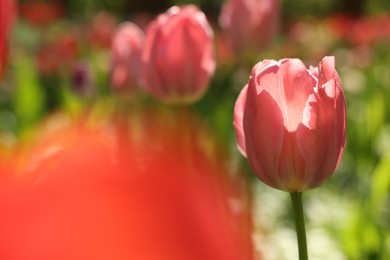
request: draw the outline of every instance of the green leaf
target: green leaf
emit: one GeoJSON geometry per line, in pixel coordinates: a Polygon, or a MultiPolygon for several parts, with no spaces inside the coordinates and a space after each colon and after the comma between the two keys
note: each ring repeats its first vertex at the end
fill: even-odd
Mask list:
{"type": "Polygon", "coordinates": [[[45,108],[45,94],[42,88],[41,88],[37,72],[33,60],[25,55],[21,55],[18,59],[15,59],[14,67],[15,86],[16,87],[14,99],[14,108],[15,112],[18,122],[18,131],[16,132],[21,132],[39,120],[43,113],[45,108]]]}

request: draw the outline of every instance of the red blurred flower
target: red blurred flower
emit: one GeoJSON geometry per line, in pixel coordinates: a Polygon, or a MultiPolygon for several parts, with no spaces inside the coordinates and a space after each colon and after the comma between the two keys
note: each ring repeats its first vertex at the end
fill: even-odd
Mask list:
{"type": "Polygon", "coordinates": [[[172,103],[191,103],[196,101],[202,97],[206,91],[211,77],[215,69],[215,57],[213,49],[213,32],[203,12],[193,5],[179,7],[175,6],[170,8],[166,13],[160,15],[148,26],[142,55],[143,69],[143,79],[145,87],[149,92],[157,98],[165,102],[172,103]]]}
{"type": "Polygon", "coordinates": [[[115,32],[112,42],[111,51],[112,55],[111,74],[111,83],[113,87],[119,90],[130,89],[135,90],[139,85],[140,79],[141,53],[144,40],[144,32],[134,23],[127,22],[120,25],[115,32]]]}
{"type": "Polygon", "coordinates": [[[220,23],[222,28],[224,28],[235,51],[240,54],[245,53],[253,54],[255,52],[263,51],[272,41],[276,35],[278,30],[280,15],[280,0],[228,0],[222,8],[220,16],[220,23]]]}
{"type": "Polygon", "coordinates": [[[20,12],[22,17],[32,24],[36,25],[43,26],[50,24],[57,20],[63,16],[65,12],[65,8],[61,0],[49,0],[51,1],[43,0],[28,0],[22,2],[20,6],[20,12]]]}
{"type": "Polygon", "coordinates": [[[376,19],[362,18],[358,19],[353,19],[347,35],[348,39],[352,44],[359,45],[372,45],[379,37],[379,31],[383,29],[382,28],[378,28],[376,23],[376,19]]]}
{"type": "Polygon", "coordinates": [[[112,37],[116,27],[117,22],[114,16],[113,17],[110,13],[104,12],[99,13],[93,18],[90,30],[88,34],[89,44],[94,47],[104,49],[108,49],[111,47],[112,37]]]}
{"type": "Polygon", "coordinates": [[[349,43],[355,45],[359,45],[370,46],[380,41],[388,41],[390,38],[390,15],[374,16],[352,17],[340,14],[331,17],[327,19],[327,23],[329,27],[333,33],[336,37],[349,43]]]}
{"type": "Polygon", "coordinates": [[[292,192],[298,192],[317,187],[335,171],[341,159],[345,147],[346,137],[346,104],[339,77],[335,69],[335,62],[334,57],[325,57],[320,63],[318,68],[306,69],[303,63],[297,59],[284,59],[279,61],[267,60],[260,62],[254,67],[248,84],[242,91],[236,103],[234,121],[238,145],[244,156],[246,156],[251,167],[256,176],[267,184],[275,188],[292,192]]]}
{"type": "Polygon", "coordinates": [[[84,118],[77,123],[66,120],[49,121],[48,127],[39,128],[43,138],[21,159],[18,183],[9,191],[0,190],[0,208],[8,214],[0,214],[0,259],[151,259],[189,260],[207,259],[220,260],[253,259],[249,200],[239,184],[241,179],[228,177],[225,160],[205,128],[196,119],[185,113],[178,115],[168,111],[132,113],[128,118],[120,115],[118,121],[93,118],[84,118]]]}
{"type": "Polygon", "coordinates": [[[37,63],[38,69],[41,73],[46,74],[52,74],[58,72],[62,68],[69,66],[77,57],[79,53],[79,45],[76,38],[73,35],[69,34],[67,35],[60,36],[52,42],[45,46],[38,52],[37,57],[37,63]]]}
{"type": "Polygon", "coordinates": [[[381,30],[379,30],[379,34],[380,40],[382,40],[388,42],[390,41],[390,14],[386,14],[388,15],[383,15],[378,17],[377,20],[377,24],[378,28],[381,28],[381,30]]]}
{"type": "Polygon", "coordinates": [[[8,53],[10,36],[11,32],[11,28],[13,23],[16,18],[16,2],[13,0],[1,0],[0,3],[0,79],[3,74],[6,66],[8,53]]]}
{"type": "Polygon", "coordinates": [[[350,19],[347,15],[341,14],[337,14],[327,18],[326,22],[335,36],[336,37],[338,38],[345,37],[345,36],[348,32],[350,24],[350,19]]]}

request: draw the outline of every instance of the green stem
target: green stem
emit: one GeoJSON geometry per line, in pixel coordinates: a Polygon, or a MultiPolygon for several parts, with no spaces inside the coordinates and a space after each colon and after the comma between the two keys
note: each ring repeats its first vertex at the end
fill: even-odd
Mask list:
{"type": "Polygon", "coordinates": [[[293,206],[295,222],[296,226],[296,230],[298,242],[299,258],[299,260],[308,260],[307,244],[306,239],[305,223],[304,218],[302,202],[302,193],[300,192],[292,192],[290,193],[291,197],[293,206]]]}

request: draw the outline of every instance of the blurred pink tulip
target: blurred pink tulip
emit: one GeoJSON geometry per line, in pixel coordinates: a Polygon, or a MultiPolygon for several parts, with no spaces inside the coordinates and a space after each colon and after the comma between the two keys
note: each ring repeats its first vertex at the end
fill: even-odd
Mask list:
{"type": "Polygon", "coordinates": [[[11,27],[14,20],[16,16],[16,1],[12,0],[1,0],[0,3],[0,77],[2,76],[4,72],[8,54],[9,43],[9,39],[11,31],[11,27]]]}
{"type": "Polygon", "coordinates": [[[229,0],[222,8],[219,20],[221,26],[226,32],[234,50],[239,54],[246,53],[250,53],[263,51],[272,41],[276,35],[278,30],[280,9],[280,0],[229,0]]]}
{"type": "Polygon", "coordinates": [[[201,98],[207,89],[209,81],[215,69],[216,64],[213,46],[213,32],[203,12],[193,5],[179,7],[175,6],[170,8],[167,12],[158,16],[148,27],[142,56],[143,68],[143,79],[145,87],[151,94],[162,101],[170,103],[191,103],[196,101],[201,98]]]}
{"type": "Polygon", "coordinates": [[[334,173],[341,159],[346,143],[346,104],[339,77],[335,69],[335,57],[325,57],[320,63],[318,68],[307,69],[299,59],[267,60],[260,62],[254,67],[248,84],[242,91],[235,105],[235,111],[234,124],[236,131],[238,146],[246,157],[253,171],[257,177],[270,186],[279,189],[292,192],[298,192],[317,187],[334,173]]]}
{"type": "Polygon", "coordinates": [[[136,89],[139,85],[140,74],[141,56],[142,46],[144,39],[144,33],[135,23],[126,22],[119,26],[114,35],[112,43],[112,57],[111,78],[111,82],[114,87],[119,90],[128,89],[136,89]]]}

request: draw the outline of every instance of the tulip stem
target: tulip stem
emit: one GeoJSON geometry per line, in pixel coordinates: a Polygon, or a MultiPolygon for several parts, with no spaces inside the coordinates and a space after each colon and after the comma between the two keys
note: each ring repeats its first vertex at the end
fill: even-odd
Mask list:
{"type": "Polygon", "coordinates": [[[306,240],[306,236],[305,223],[303,210],[302,201],[302,193],[300,192],[290,192],[293,206],[295,222],[296,226],[296,230],[298,242],[299,258],[299,260],[308,260],[307,244],[306,240]]]}

